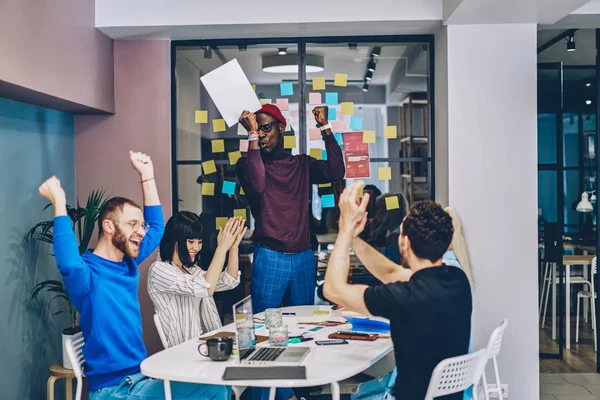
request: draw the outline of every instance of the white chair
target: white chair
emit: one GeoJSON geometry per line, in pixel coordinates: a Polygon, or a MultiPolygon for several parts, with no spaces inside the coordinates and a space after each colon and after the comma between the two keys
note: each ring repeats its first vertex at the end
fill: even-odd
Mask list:
{"type": "MultiPolygon", "coordinates": [[[[474,353],[450,358],[441,361],[435,368],[432,374],[425,398],[425,400],[432,400],[437,397],[443,396],[460,392],[479,382],[486,364],[488,352],[487,349],[482,349],[474,353]]],[[[477,400],[477,393],[473,390],[473,399],[477,400]]]]}
{"type": "MultiPolygon", "coordinates": [[[[83,336],[81,336],[75,340],[69,339],[65,342],[65,346],[68,357],[73,369],[77,383],[76,389],[75,400],[81,400],[82,391],[83,385],[83,370],[85,361],[83,357],[82,350],[84,346],[84,341],[83,336]]],[[[67,380],[65,384],[71,384],[71,380],[67,380]]]]}
{"type": "Polygon", "coordinates": [[[486,365],[488,360],[492,359],[493,363],[495,379],[496,379],[496,388],[492,389],[489,389],[485,371],[485,367],[482,373],[482,377],[484,390],[484,399],[489,400],[489,394],[495,392],[498,394],[498,398],[502,400],[504,398],[501,389],[501,383],[497,361],[497,356],[500,352],[504,333],[509,321],[504,319],[501,325],[493,331],[488,342],[487,349],[486,347],[487,352],[486,365]]]}
{"type": "Polygon", "coordinates": [[[154,314],[154,322],[160,338],[162,344],[165,349],[167,349],[168,345],[166,337],[159,318],[158,314],[154,314]]]}
{"type": "MultiPolygon", "coordinates": [[[[596,297],[594,281],[594,277],[597,271],[597,259],[595,256],[592,261],[592,265],[590,275],[590,291],[584,290],[578,292],[577,297],[577,305],[576,334],[576,344],[579,340],[579,321],[580,299],[585,298],[590,299],[591,308],[592,329],[594,333],[596,329],[595,304],[595,299],[596,297]]],[[[593,334],[594,340],[594,350],[597,351],[597,346],[596,333],[593,334]]],[[[586,317],[587,320],[587,314],[586,317]]]]}

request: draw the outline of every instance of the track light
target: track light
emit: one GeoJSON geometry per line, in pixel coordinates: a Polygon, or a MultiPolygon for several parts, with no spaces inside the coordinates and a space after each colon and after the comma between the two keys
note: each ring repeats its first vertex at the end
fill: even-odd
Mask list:
{"type": "Polygon", "coordinates": [[[368,71],[365,76],[365,80],[368,81],[370,81],[372,79],[373,73],[370,71],[368,71]]]}
{"type": "Polygon", "coordinates": [[[371,55],[373,57],[379,57],[381,54],[381,47],[379,46],[377,46],[373,48],[371,55]]]}
{"type": "Polygon", "coordinates": [[[370,61],[369,62],[367,68],[368,71],[373,72],[375,71],[376,67],[376,63],[372,60],[370,61]]]}
{"type": "Polygon", "coordinates": [[[592,100],[586,100],[586,105],[591,105],[592,104],[592,100]]]}
{"type": "Polygon", "coordinates": [[[247,45],[239,45],[238,47],[239,51],[247,51],[247,45]]]}
{"type": "Polygon", "coordinates": [[[585,86],[587,87],[590,87],[591,85],[591,83],[589,82],[588,83],[587,82],[585,86]]]}
{"type": "Polygon", "coordinates": [[[365,82],[362,88],[363,93],[364,92],[368,92],[368,88],[369,86],[367,82],[365,82]]]}
{"type": "Polygon", "coordinates": [[[356,50],[357,48],[357,43],[348,43],[348,46],[350,50],[356,50]]]}
{"type": "Polygon", "coordinates": [[[211,59],[212,57],[212,51],[210,46],[206,46],[205,50],[204,51],[204,58],[207,59],[211,59]]]}
{"type": "Polygon", "coordinates": [[[286,55],[287,53],[287,48],[283,47],[279,48],[278,49],[278,55],[286,55]]]}
{"type": "Polygon", "coordinates": [[[575,41],[574,34],[572,34],[566,37],[567,43],[567,51],[572,52],[570,51],[575,51],[576,47],[575,46],[575,41]]]}

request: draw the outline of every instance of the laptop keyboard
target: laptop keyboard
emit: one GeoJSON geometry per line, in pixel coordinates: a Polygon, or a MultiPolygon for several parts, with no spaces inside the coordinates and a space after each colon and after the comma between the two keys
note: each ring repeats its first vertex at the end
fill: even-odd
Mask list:
{"type": "Polygon", "coordinates": [[[285,350],[285,348],[265,347],[256,350],[249,359],[249,361],[273,361],[277,359],[285,350]]]}

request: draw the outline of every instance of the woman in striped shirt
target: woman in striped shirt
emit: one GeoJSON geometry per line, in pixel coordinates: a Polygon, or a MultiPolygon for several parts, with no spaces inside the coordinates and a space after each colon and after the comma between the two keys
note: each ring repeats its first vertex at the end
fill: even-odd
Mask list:
{"type": "Polygon", "coordinates": [[[239,263],[238,246],[246,231],[243,220],[238,217],[229,219],[218,235],[218,245],[209,268],[205,271],[195,264],[195,260],[202,247],[202,234],[203,228],[199,217],[194,213],[183,211],[172,216],[167,223],[163,237],[160,243],[160,259],[151,265],[148,277],[148,291],[161,324],[167,341],[167,348],[197,337],[203,332],[209,332],[222,326],[213,297],[213,292],[234,289],[239,283],[239,263]],[[227,254],[228,258],[227,269],[223,272],[223,268],[227,254]]]}

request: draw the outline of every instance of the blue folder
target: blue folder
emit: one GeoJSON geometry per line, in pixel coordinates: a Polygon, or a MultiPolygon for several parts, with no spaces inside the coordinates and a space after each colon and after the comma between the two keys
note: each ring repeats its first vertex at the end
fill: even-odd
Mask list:
{"type": "Polygon", "coordinates": [[[348,317],[344,317],[352,326],[352,331],[371,332],[390,332],[390,324],[383,321],[364,318],[348,317]]]}

